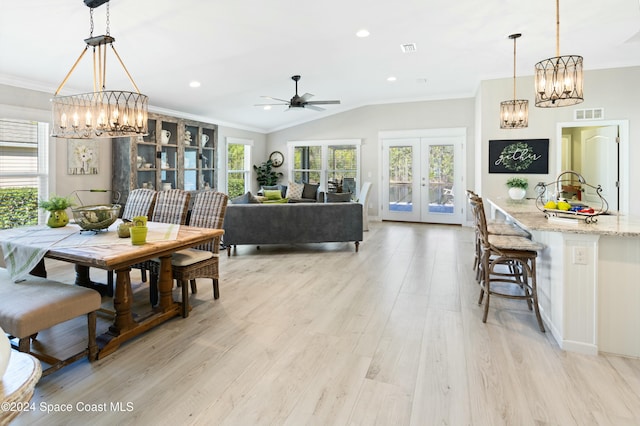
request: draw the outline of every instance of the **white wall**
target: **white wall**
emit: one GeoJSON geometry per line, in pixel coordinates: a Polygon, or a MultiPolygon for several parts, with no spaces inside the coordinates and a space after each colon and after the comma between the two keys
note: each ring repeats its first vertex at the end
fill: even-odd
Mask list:
{"type": "MultiPolygon", "coordinates": [[[[640,170],[633,166],[640,162],[640,101],[640,66],[614,69],[586,71],[584,78],[584,102],[574,106],[557,108],[538,108],[534,106],[533,76],[517,77],[517,99],[529,99],[529,128],[508,130],[500,129],[498,119],[500,102],[513,98],[513,79],[488,80],[481,83],[478,95],[480,140],[476,142],[480,152],[480,170],[478,174],[482,180],[476,188],[485,197],[505,196],[506,192],[505,182],[510,175],[488,173],[488,141],[495,139],[525,139],[546,138],[550,139],[549,154],[549,175],[527,175],[530,185],[527,196],[532,197],[535,185],[538,181],[553,182],[560,167],[557,163],[557,152],[560,143],[557,139],[557,131],[558,123],[573,122],[574,110],[579,109],[604,107],[604,120],[629,120],[629,158],[621,158],[621,161],[629,161],[631,166],[629,182],[621,182],[622,186],[640,182],[640,170]]],[[[629,214],[640,215],[640,198],[632,189],[629,204],[629,214]]],[[[588,126],[590,122],[580,121],[588,126]]]]}
{"type": "MultiPolygon", "coordinates": [[[[473,186],[473,160],[475,153],[473,146],[474,124],[474,98],[459,99],[375,105],[363,107],[269,134],[267,138],[268,152],[276,150],[287,153],[286,145],[288,141],[326,140],[337,139],[362,139],[361,154],[362,169],[361,171],[362,181],[371,181],[373,185],[371,190],[369,216],[380,216],[380,183],[381,148],[378,137],[378,132],[392,130],[432,129],[443,128],[467,128],[467,169],[466,174],[468,181],[463,184],[473,186]]],[[[285,184],[289,181],[286,173],[290,159],[285,157],[285,163],[281,168],[285,175],[281,180],[285,184]]],[[[322,114],[314,111],[301,111],[301,113],[322,114]]]]}

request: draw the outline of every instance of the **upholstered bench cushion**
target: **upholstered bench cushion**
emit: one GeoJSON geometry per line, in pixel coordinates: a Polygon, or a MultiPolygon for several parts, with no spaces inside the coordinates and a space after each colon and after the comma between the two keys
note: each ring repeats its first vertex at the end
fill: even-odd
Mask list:
{"type": "Polygon", "coordinates": [[[36,277],[29,277],[25,282],[13,283],[7,271],[0,268],[0,326],[8,333],[18,338],[24,338],[55,325],[99,309],[101,305],[101,298],[99,293],[94,290],[36,277]]]}

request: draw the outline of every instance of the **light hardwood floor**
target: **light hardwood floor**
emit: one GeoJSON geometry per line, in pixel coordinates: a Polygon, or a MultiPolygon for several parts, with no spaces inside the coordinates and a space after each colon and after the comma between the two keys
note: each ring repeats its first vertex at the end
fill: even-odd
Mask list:
{"type": "MultiPolygon", "coordinates": [[[[126,344],[106,359],[89,364],[85,359],[40,380],[33,400],[36,410],[17,417],[15,425],[124,425],[128,424],[277,425],[640,425],[640,360],[603,355],[585,356],[561,351],[548,333],[540,333],[534,315],[523,302],[493,298],[488,323],[481,323],[481,309],[477,304],[478,290],[472,270],[473,230],[454,226],[372,222],[358,253],[354,253],[353,244],[340,243],[289,246],[239,247],[235,256],[221,255],[221,299],[213,301],[210,281],[199,280],[199,293],[192,297],[194,307],[188,319],[177,318],[126,344]],[[42,404],[72,404],[71,413],[42,413],[42,404]],[[80,412],[84,404],[106,404],[106,412],[80,412]],[[113,411],[110,404],[119,402],[129,411],[113,411]]],[[[72,280],[73,267],[47,260],[50,278],[72,280]]],[[[60,339],[83,333],[82,322],[66,324],[60,339]]],[[[107,279],[104,271],[92,270],[93,279],[107,279]]],[[[148,296],[143,286],[138,293],[143,299],[148,296]]],[[[41,335],[43,340],[54,335],[53,331],[41,335]]]]}

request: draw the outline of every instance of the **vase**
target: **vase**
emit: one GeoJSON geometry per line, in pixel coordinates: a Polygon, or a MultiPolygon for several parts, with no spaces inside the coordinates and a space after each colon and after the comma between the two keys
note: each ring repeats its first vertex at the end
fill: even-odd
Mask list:
{"type": "Polygon", "coordinates": [[[65,210],[58,210],[49,212],[49,217],[47,221],[47,225],[52,228],[63,227],[69,223],[69,219],[68,215],[65,210]]]}
{"type": "Polygon", "coordinates": [[[511,187],[508,191],[510,198],[514,200],[520,200],[524,198],[526,194],[526,190],[522,188],[515,187],[511,187]]]}
{"type": "Polygon", "coordinates": [[[4,331],[0,327],[0,382],[7,368],[11,354],[11,344],[4,331]]]}

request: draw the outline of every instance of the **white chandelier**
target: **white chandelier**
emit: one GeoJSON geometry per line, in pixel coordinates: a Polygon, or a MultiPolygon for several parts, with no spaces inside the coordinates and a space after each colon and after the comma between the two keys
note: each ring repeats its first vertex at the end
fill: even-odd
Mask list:
{"type": "Polygon", "coordinates": [[[541,61],[535,65],[535,90],[536,94],[535,105],[538,107],[557,107],[574,105],[583,102],[583,57],[574,55],[560,56],[559,37],[559,28],[560,24],[559,11],[559,0],[556,0],[556,57],[551,58],[541,61]]]}
{"type": "Polygon", "coordinates": [[[522,36],[519,33],[510,35],[509,38],[514,40],[514,46],[513,83],[513,99],[511,100],[501,102],[500,107],[500,128],[512,129],[519,128],[524,128],[528,127],[528,100],[516,99],[516,39],[522,36]]]}
{"type": "Polygon", "coordinates": [[[90,37],[85,40],[86,46],[56,91],[52,100],[53,106],[53,119],[52,136],[64,138],[106,138],[139,135],[147,133],[148,104],[148,97],[140,92],[113,45],[115,39],[109,35],[109,0],[84,0],[86,5],[90,7],[90,20],[91,28],[90,37]],[[66,96],[58,95],[90,46],[93,51],[93,92],[66,96]],[[107,45],[109,45],[132,84],[136,92],[105,90],[106,76],[107,45]],[[107,27],[105,35],[93,36],[93,9],[107,2],[107,27]]]}

